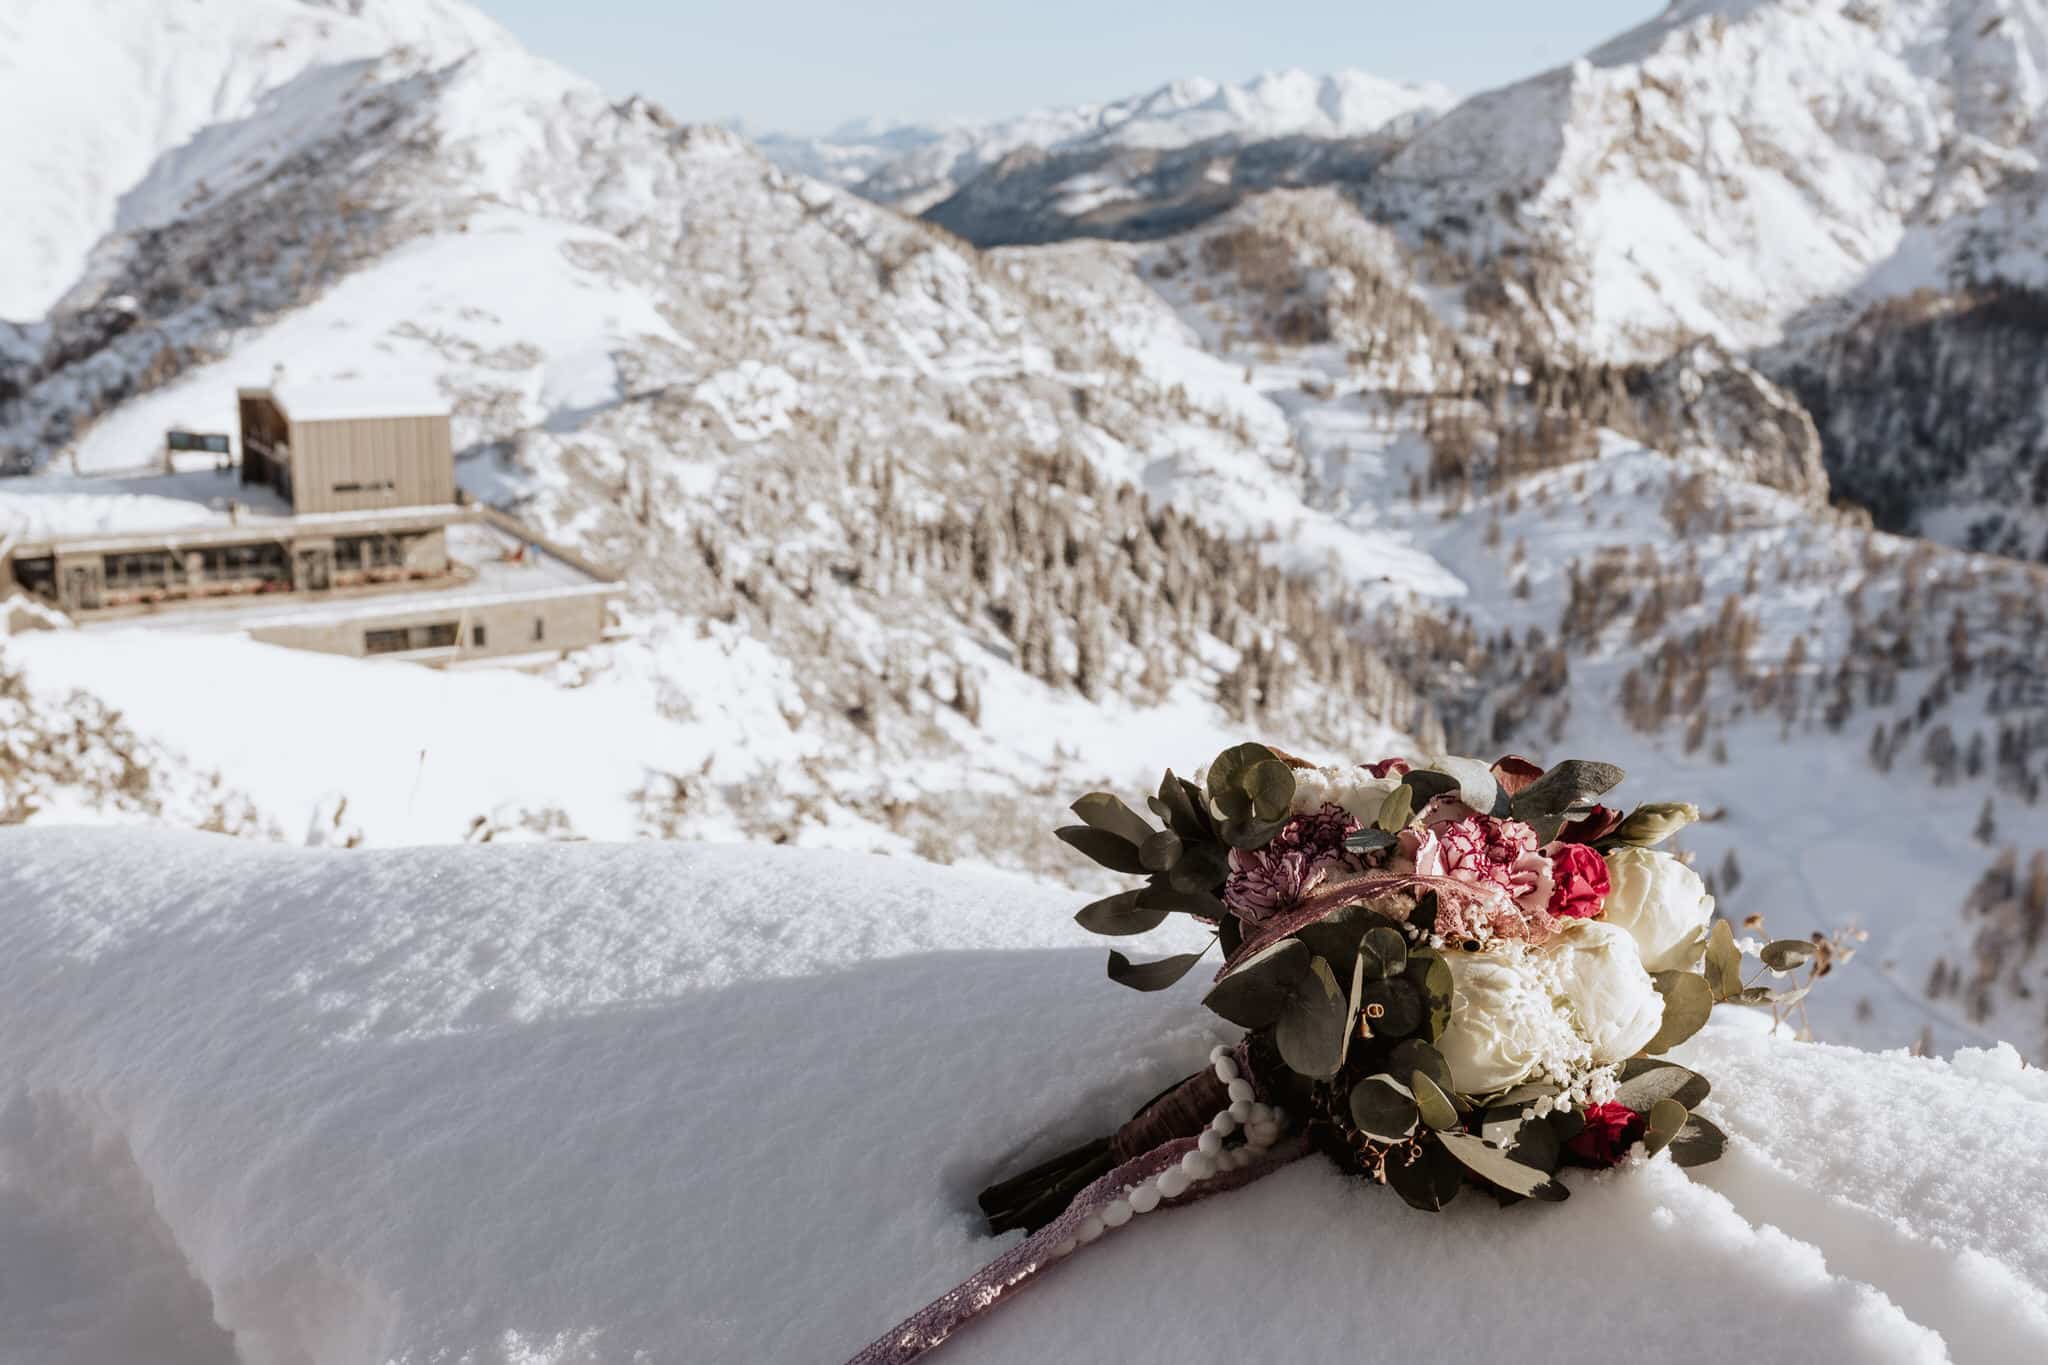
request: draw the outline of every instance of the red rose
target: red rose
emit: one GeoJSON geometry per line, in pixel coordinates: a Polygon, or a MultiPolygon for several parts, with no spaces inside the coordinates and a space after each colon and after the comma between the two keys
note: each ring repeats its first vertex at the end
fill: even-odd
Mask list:
{"type": "Polygon", "coordinates": [[[1562,918],[1589,919],[1599,916],[1610,888],[1610,876],[1604,857],[1589,846],[1582,844],[1556,845],[1550,859],[1553,889],[1547,908],[1550,914],[1562,918]]]}
{"type": "Polygon", "coordinates": [[[1361,764],[1376,778],[1383,778],[1390,775],[1403,776],[1411,771],[1411,764],[1404,758],[1388,758],[1377,762],[1361,764]]]}
{"type": "Polygon", "coordinates": [[[1585,1127],[1566,1143],[1567,1150],[1589,1164],[1604,1168],[1616,1165],[1647,1128],[1645,1118],[1618,1101],[1587,1106],[1583,1111],[1585,1127]]]}

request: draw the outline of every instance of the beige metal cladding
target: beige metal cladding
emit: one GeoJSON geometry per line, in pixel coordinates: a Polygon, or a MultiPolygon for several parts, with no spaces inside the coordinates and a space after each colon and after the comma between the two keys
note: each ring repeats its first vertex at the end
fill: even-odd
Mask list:
{"type": "Polygon", "coordinates": [[[253,626],[246,632],[256,640],[304,650],[358,656],[378,655],[434,665],[497,657],[555,654],[596,644],[602,639],[610,617],[610,595],[602,590],[542,597],[440,605],[416,604],[402,610],[364,613],[342,619],[304,622],[284,621],[253,626]]]}
{"type": "Polygon", "coordinates": [[[445,414],[308,421],[292,420],[290,426],[292,504],[295,511],[304,514],[452,504],[454,500],[450,423],[445,414]]]}

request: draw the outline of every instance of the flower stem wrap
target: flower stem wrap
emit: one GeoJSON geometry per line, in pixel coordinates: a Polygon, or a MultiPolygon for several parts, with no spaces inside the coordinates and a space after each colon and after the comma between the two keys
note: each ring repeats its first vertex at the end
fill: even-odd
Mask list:
{"type": "MultiPolygon", "coordinates": [[[[1197,1137],[1207,1120],[1228,1103],[1226,1088],[1206,1069],[1155,1098],[1108,1140],[1116,1167],[1085,1186],[1059,1216],[852,1357],[848,1365],[907,1365],[939,1347],[958,1330],[1081,1248],[1077,1245],[1064,1254],[1058,1250],[1076,1239],[1082,1224],[1136,1184],[1170,1169],[1197,1147],[1197,1137]]],[[[1218,1174],[1161,1203],[1159,1209],[1177,1208],[1248,1184],[1307,1153],[1309,1144],[1297,1137],[1278,1142],[1253,1164],[1218,1174]]],[[[1249,1047],[1241,1043],[1235,1050],[1241,1073],[1260,1089],[1250,1067],[1249,1047]]]]}

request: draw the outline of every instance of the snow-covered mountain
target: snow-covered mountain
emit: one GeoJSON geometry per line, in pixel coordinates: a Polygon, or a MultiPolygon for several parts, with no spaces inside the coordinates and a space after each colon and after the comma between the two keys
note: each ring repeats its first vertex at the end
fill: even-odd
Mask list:
{"type": "Polygon", "coordinates": [[[1015,117],[984,122],[882,124],[874,120],[854,121],[821,138],[771,132],[755,139],[770,159],[797,173],[841,184],[871,199],[915,214],[933,206],[1012,154],[1027,150],[1048,155],[1126,151],[1163,152],[1205,143],[1251,144],[1291,138],[1345,140],[1414,129],[1453,102],[1449,91],[1436,83],[1407,84],[1351,70],[1320,76],[1290,68],[1231,85],[1200,77],[1176,81],[1144,94],[1098,104],[1039,109],[1015,117]]]}
{"type": "MultiPolygon", "coordinates": [[[[1988,136],[1999,29],[1981,4],[1685,6],[1571,69],[1474,100],[1317,188],[1233,187],[1176,224],[1038,223],[1079,239],[992,250],[767,160],[729,131],[681,127],[644,101],[616,102],[448,9],[452,37],[363,56],[354,26],[382,12],[244,0],[280,36],[326,21],[340,37],[268,86],[256,109],[162,151],[133,184],[207,165],[209,196],[95,243],[74,276],[33,281],[54,308],[0,331],[0,454],[42,473],[0,485],[5,527],[219,517],[188,491],[133,477],[170,425],[227,426],[232,388],[281,364],[306,379],[401,371],[435,381],[456,403],[461,483],[630,575],[627,636],[536,676],[417,674],[208,637],[56,630],[7,646],[28,695],[98,697],[144,740],[247,797],[255,827],[388,844],[478,838],[659,835],[853,846],[1083,877],[1041,833],[1079,790],[1136,785],[1253,733],[1328,758],[1435,746],[1616,758],[1646,795],[1695,798],[1725,813],[1689,839],[1730,906],[1767,910],[1774,933],[1864,926],[1871,945],[1813,1010],[1826,1036],[1950,1047],[1999,1035],[2044,1054],[2034,853],[2048,848],[2048,581],[2037,566],[1964,549],[1963,495],[1994,501],[2000,470],[2039,470],[2031,389],[2002,387],[2039,361],[2010,285],[1862,314],[1851,287],[1783,273],[1753,197],[1812,219],[1890,195],[1838,187],[1894,172],[1847,140],[1798,142],[1806,162],[1758,150],[1804,126],[1768,101],[1813,93],[1796,70],[1718,105],[1710,70],[1853,24],[1864,57],[1988,136]],[[1725,204],[1691,183],[1680,131],[1695,100],[1743,168],[1725,204]],[[1698,93],[1612,127],[1613,82],[1683,68],[1698,93]],[[329,698],[326,723],[285,747],[269,696],[329,698]],[[1520,194],[1487,140],[1513,136],[1540,150],[1520,194]],[[1841,489],[1900,531],[1922,520],[1951,546],[1877,530],[1841,489]],[[1649,305],[1631,251],[1652,254],[1665,301],[1649,305]]],[[[1227,153],[1204,143],[1012,154],[951,197],[957,208],[1004,184],[1058,200],[1068,155],[1178,170],[1227,153]]],[[[1230,158],[1349,155],[1369,142],[1302,135],[1231,144],[1230,158]]],[[[146,34],[124,48],[135,85],[168,78],[146,34]]],[[[1800,117],[1847,130],[1855,120],[1807,100],[1800,117]]],[[[2022,263],[2028,238],[2012,232],[1995,257],[2022,263]]]]}

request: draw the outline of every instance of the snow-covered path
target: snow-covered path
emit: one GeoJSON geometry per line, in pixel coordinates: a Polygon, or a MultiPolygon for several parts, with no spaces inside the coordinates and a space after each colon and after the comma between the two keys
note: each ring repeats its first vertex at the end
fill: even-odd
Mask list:
{"type": "MultiPolygon", "coordinates": [[[[1150,998],[1114,989],[1061,894],[1005,877],[826,852],[651,844],[297,852],[195,835],[26,830],[0,835],[0,1355],[9,1361],[269,1365],[285,1362],[837,1361],[991,1256],[971,1195],[991,1171],[1109,1127],[1154,1090],[1198,1064],[1219,1024],[1199,1009],[1197,980],[1150,998]]],[[[1664,1161],[1573,1182],[1570,1203],[1499,1211],[1472,1199],[1434,1220],[1310,1161],[1240,1194],[1121,1231],[947,1350],[959,1362],[1211,1360],[1269,1356],[1276,1329],[1299,1358],[1576,1358],[1593,1342],[1654,1342],[1668,1360],[2014,1361],[2048,1348],[2048,1078],[2005,1051],[1974,1051],[1948,1063],[1777,1042],[1734,1020],[1695,1041],[1689,1060],[1718,1081],[1712,1110],[1737,1139],[1723,1164],[1688,1175],[1664,1161]]]]}

